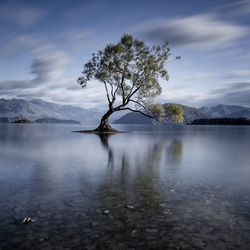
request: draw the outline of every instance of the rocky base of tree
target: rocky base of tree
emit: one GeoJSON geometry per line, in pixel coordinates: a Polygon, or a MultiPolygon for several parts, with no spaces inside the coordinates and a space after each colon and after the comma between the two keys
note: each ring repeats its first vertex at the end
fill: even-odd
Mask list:
{"type": "Polygon", "coordinates": [[[119,131],[113,128],[109,125],[103,127],[102,126],[98,126],[96,129],[92,130],[88,130],[72,131],[75,132],[83,133],[96,134],[101,134],[99,135],[108,134],[123,133],[125,132],[119,131]]]}

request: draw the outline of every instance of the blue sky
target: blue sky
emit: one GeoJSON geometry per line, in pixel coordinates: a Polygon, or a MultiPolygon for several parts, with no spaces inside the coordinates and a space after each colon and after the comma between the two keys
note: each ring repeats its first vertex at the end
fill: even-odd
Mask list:
{"type": "Polygon", "coordinates": [[[122,1],[118,0],[102,1],[84,1],[70,0],[50,1],[0,0],[0,98],[24,98],[29,99],[38,98],[53,102],[77,105],[86,108],[102,108],[106,103],[103,86],[93,80],[86,89],[82,89],[77,85],[76,80],[81,73],[83,64],[87,61],[92,53],[103,47],[108,43],[117,42],[123,33],[129,33],[149,44],[161,44],[166,40],[170,42],[172,57],[181,56],[181,60],[174,61],[170,58],[166,66],[171,79],[167,82],[161,81],[163,92],[157,100],[162,103],[169,102],[175,102],[198,107],[205,105],[232,104],[250,106],[250,0],[209,0],[186,0],[122,1]]]}

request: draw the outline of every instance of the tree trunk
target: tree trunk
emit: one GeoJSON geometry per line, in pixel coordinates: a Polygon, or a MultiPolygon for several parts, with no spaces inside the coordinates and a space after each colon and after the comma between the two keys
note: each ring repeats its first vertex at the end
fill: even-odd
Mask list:
{"type": "Polygon", "coordinates": [[[95,129],[95,131],[101,134],[106,133],[113,133],[118,132],[118,131],[112,128],[109,124],[108,120],[110,116],[114,113],[114,110],[113,109],[109,109],[103,116],[101,119],[100,125],[95,129]]]}

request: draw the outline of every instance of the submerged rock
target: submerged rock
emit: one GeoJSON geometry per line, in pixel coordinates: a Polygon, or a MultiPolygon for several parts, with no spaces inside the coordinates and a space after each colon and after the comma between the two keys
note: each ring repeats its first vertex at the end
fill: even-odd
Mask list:
{"type": "Polygon", "coordinates": [[[29,217],[25,217],[21,223],[22,224],[27,224],[32,223],[35,221],[29,217]]]}
{"type": "Polygon", "coordinates": [[[152,228],[150,228],[145,230],[147,231],[145,232],[150,233],[158,233],[158,229],[152,228]]]}
{"type": "Polygon", "coordinates": [[[101,213],[105,214],[109,214],[111,212],[108,210],[103,210],[103,212],[101,213]]]}
{"type": "Polygon", "coordinates": [[[128,205],[128,204],[124,206],[128,209],[134,209],[134,205],[128,205]]]}

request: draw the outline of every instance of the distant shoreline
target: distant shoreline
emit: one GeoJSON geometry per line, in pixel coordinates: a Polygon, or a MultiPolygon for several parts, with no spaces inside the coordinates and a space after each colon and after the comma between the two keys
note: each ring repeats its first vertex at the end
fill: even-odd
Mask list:
{"type": "Polygon", "coordinates": [[[191,122],[190,125],[250,125],[250,120],[246,118],[210,118],[208,119],[197,119],[191,122]]]}
{"type": "Polygon", "coordinates": [[[65,119],[47,118],[41,118],[33,121],[25,118],[20,119],[18,118],[4,117],[0,117],[0,123],[7,123],[24,124],[59,124],[82,124],[78,121],[65,119]]]}

